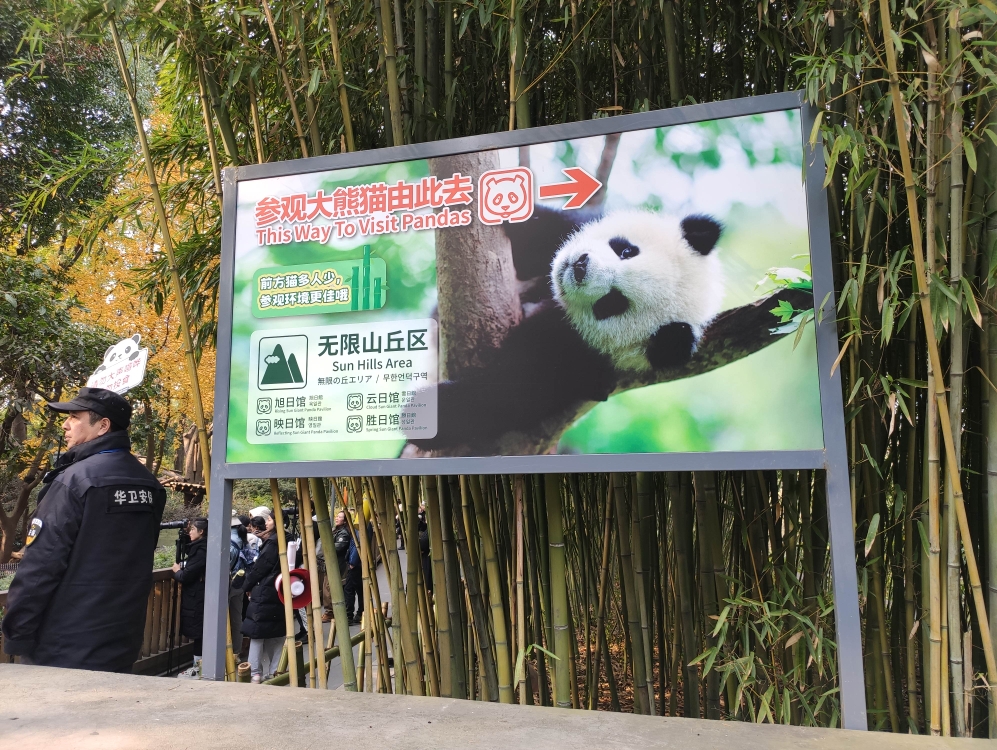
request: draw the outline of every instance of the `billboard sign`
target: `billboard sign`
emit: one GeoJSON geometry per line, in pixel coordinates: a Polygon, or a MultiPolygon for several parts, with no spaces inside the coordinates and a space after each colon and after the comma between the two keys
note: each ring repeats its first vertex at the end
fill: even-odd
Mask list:
{"type": "Polygon", "coordinates": [[[660,466],[654,458],[687,454],[749,455],[780,453],[794,465],[824,451],[814,303],[812,209],[807,202],[806,123],[799,101],[794,106],[668,124],[657,113],[473,139],[239,169],[234,185],[226,189],[224,300],[225,379],[217,389],[227,413],[225,464],[379,461],[389,473],[428,472],[410,459],[570,459],[622,457],[629,468],[660,466]]]}
{"type": "Polygon", "coordinates": [[[205,661],[208,678],[224,676],[227,532],[234,478],[607,471],[825,469],[844,727],[866,728],[862,652],[840,375],[833,367],[838,351],[822,145],[809,142],[817,114],[792,92],[476,137],[230,169],[225,174],[211,490],[205,661]]]}

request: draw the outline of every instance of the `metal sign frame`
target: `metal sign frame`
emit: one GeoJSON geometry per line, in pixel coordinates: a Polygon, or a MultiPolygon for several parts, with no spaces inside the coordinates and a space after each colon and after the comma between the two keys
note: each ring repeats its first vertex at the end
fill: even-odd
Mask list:
{"type": "Polygon", "coordinates": [[[825,469],[843,728],[867,730],[861,633],[840,371],[830,372],[839,352],[827,201],[823,185],[825,167],[821,142],[812,147],[808,139],[818,112],[806,103],[801,92],[788,92],[572,123],[403,146],[225,169],[212,453],[213,458],[209,480],[210,498],[204,630],[203,678],[224,680],[228,587],[228,545],[233,479],[325,476],[532,473],[825,469]],[[227,453],[238,183],[251,180],[422,159],[574,139],[793,109],[800,110],[805,172],[805,191],[815,307],[824,304],[815,321],[824,450],[682,453],[407,458],[227,464],[224,458],[227,453]]]}

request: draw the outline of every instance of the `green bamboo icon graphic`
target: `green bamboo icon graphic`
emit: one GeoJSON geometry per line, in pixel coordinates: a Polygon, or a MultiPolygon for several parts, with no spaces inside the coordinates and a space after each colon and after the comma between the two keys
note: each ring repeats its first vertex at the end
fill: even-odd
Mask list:
{"type": "Polygon", "coordinates": [[[362,309],[367,310],[371,309],[370,302],[370,269],[371,247],[366,244],[363,249],[363,276],[362,280],[363,288],[363,304],[362,309]]]}
{"type": "Polygon", "coordinates": [[[353,266],[350,284],[351,294],[351,310],[368,310],[380,308],[382,295],[382,281],[380,277],[371,278],[371,245],[364,245],[362,266],[353,266]],[[373,285],[373,307],[371,303],[371,289],[373,285]],[[360,298],[360,291],[362,287],[362,306],[360,298]]]}

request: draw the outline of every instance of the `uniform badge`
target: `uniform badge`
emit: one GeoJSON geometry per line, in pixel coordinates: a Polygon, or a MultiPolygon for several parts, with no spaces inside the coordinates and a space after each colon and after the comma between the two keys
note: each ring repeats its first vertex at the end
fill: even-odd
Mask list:
{"type": "Polygon", "coordinates": [[[30,546],[35,540],[41,532],[43,525],[42,519],[37,518],[33,518],[28,529],[25,545],[30,546]]]}

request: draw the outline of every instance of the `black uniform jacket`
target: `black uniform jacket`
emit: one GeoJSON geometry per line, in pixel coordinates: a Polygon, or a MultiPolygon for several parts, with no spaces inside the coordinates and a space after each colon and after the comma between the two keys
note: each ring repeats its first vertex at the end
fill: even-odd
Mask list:
{"type": "Polygon", "coordinates": [[[242,628],[243,635],[253,639],[283,637],[286,633],[284,606],[280,601],[275,586],[275,581],[280,572],[279,555],[275,538],[271,536],[263,542],[257,559],[247,576],[244,588],[249,593],[250,598],[242,628]]]}
{"type": "Polygon", "coordinates": [[[183,566],[173,577],[183,585],[180,612],[180,622],[181,634],[192,639],[202,639],[203,630],[206,560],[206,538],[202,537],[189,545],[188,556],[183,566]]]}
{"type": "Polygon", "coordinates": [[[155,478],[131,453],[128,434],[120,430],[67,450],[47,476],[32,524],[41,526],[22,558],[8,595],[7,608],[2,624],[6,653],[24,656],[41,665],[108,671],[130,672],[142,644],[148,596],[152,583],[153,556],[167,494],[155,478]]]}

